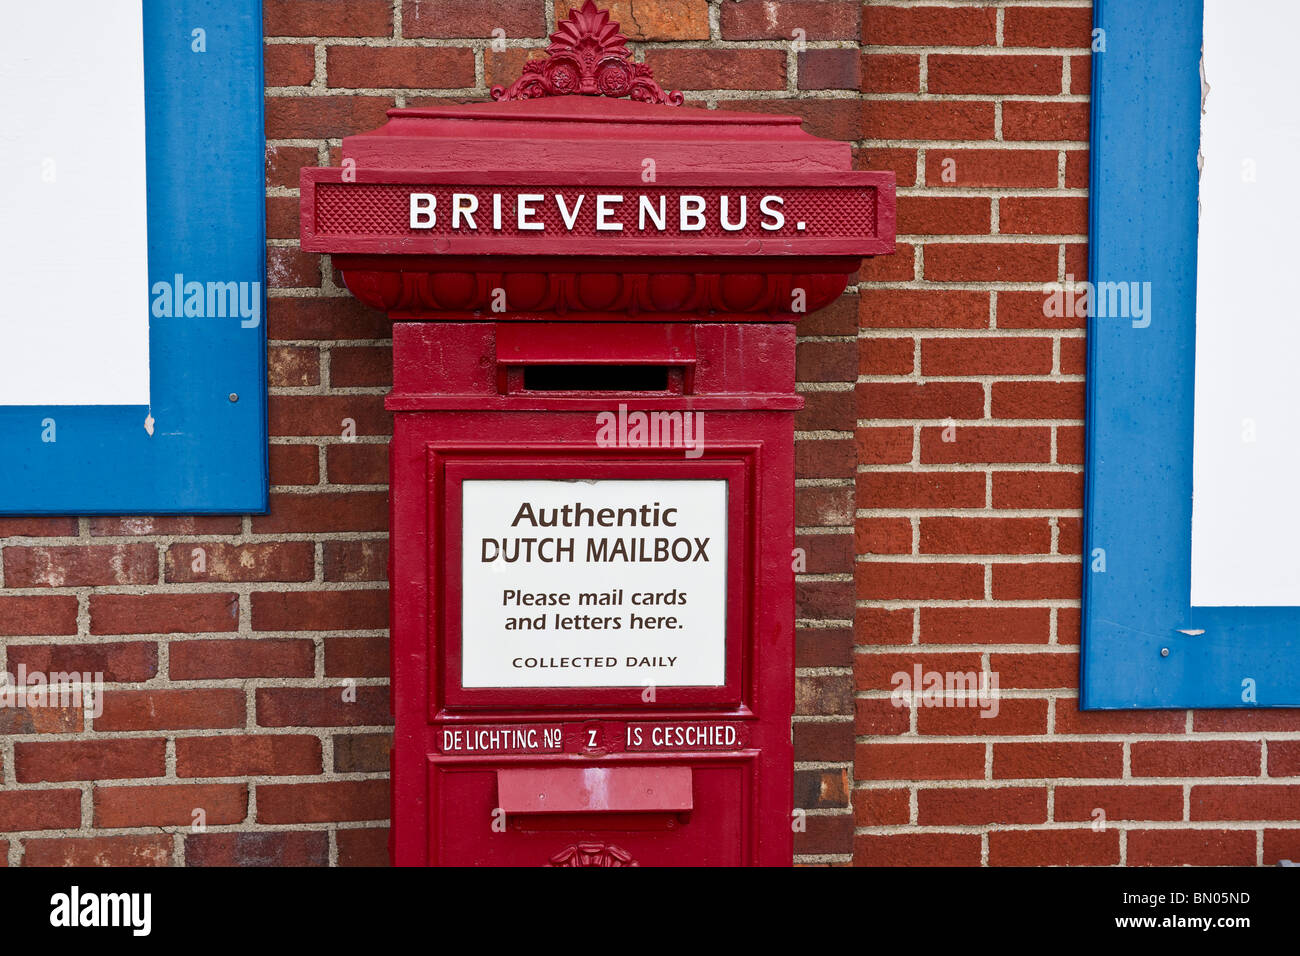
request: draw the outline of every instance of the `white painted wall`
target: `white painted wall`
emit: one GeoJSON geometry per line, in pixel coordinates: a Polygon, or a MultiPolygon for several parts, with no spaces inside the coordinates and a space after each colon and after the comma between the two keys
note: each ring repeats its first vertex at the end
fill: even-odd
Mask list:
{"type": "Polygon", "coordinates": [[[26,0],[6,4],[0,38],[0,293],[0,405],[148,404],[149,400],[148,297],[142,0],[26,0]]]}
{"type": "Polygon", "coordinates": [[[1202,167],[1197,297],[1192,589],[1192,605],[1300,606],[1300,565],[1294,549],[1300,534],[1300,314],[1294,289],[1300,267],[1300,107],[1294,39],[1300,32],[1300,4],[1292,0],[1205,0],[1204,74],[1208,89],[1202,125],[1202,167]]]}

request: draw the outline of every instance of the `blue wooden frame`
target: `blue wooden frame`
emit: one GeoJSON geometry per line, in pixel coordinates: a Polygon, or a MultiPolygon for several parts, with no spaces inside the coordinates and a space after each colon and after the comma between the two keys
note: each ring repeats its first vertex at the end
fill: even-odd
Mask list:
{"type": "Polygon", "coordinates": [[[1090,213],[1090,281],[1151,281],[1150,325],[1135,328],[1129,319],[1090,317],[1088,330],[1086,513],[1081,704],[1084,709],[1300,706],[1300,607],[1190,607],[1190,583],[1197,214],[1201,87],[1199,69],[1203,13],[1202,0],[1094,0],[1094,25],[1104,31],[1105,51],[1093,54],[1090,213]]]}
{"type": "MultiPolygon", "coordinates": [[[[0,514],[145,514],[265,512],[268,495],[265,299],[265,142],[263,120],[262,13],[260,0],[144,0],[149,283],[171,282],[178,273],[188,282],[244,282],[259,304],[257,324],[239,318],[150,318],[151,405],[147,406],[0,406],[0,514]],[[57,441],[42,441],[45,419],[54,419],[57,441]],[[156,422],[152,436],[144,429],[146,414],[156,422]]],[[[95,255],[94,247],[69,234],[68,257],[95,255]]],[[[111,148],[111,144],[87,143],[87,150],[111,148]]]]}

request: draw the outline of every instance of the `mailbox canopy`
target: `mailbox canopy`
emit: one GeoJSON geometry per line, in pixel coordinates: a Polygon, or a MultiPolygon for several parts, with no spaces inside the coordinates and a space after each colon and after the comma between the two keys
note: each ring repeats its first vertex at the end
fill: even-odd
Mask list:
{"type": "Polygon", "coordinates": [[[572,19],[552,37],[551,59],[527,63],[524,76],[493,102],[390,110],[385,126],[344,139],[340,167],[303,169],[301,176],[301,241],[304,250],[330,253],[353,294],[395,318],[525,319],[581,312],[606,319],[698,320],[713,316],[792,321],[835,300],[864,256],[893,252],[895,231],[894,174],[853,170],[850,144],[818,138],[802,130],[799,117],[685,107],[679,93],[665,93],[605,25],[572,19]]]}

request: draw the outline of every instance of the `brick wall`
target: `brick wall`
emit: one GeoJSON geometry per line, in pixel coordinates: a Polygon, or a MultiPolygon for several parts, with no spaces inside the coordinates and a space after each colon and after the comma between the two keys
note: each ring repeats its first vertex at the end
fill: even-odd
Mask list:
{"type": "MultiPolygon", "coordinates": [[[[1290,712],[1080,714],[1076,707],[1082,480],[1083,330],[1079,322],[1042,317],[1042,283],[1085,272],[1089,10],[1087,2],[893,3],[822,0],[623,0],[607,4],[659,79],[696,105],[798,113],[811,133],[856,143],[859,167],[896,169],[899,179],[900,253],[867,265],[860,286],[800,325],[797,519],[808,568],[799,578],[795,797],[810,813],[795,848],[805,863],[1267,862],[1300,853],[1300,830],[1288,828],[1300,773],[1300,719],[1290,712]],[[993,670],[1004,692],[997,719],[964,709],[897,709],[888,698],[892,675],[919,662],[925,670],[993,670]],[[1106,830],[1091,829],[1096,807],[1106,810],[1106,830]]],[[[492,84],[510,82],[568,9],[566,0],[265,0],[272,509],[266,517],[0,519],[0,623],[5,669],[103,671],[111,683],[99,718],[71,709],[0,710],[0,863],[382,863],[386,858],[387,777],[386,532],[388,321],[350,298],[324,259],[297,249],[298,167],[337,162],[341,136],[379,126],[389,106],[485,99],[492,84]],[[206,833],[189,832],[196,808],[206,813],[206,833]],[[496,28],[505,31],[505,52],[489,47],[496,28]]]]}
{"type": "Polygon", "coordinates": [[[868,265],[860,292],[860,370],[858,394],[855,861],[870,864],[1268,864],[1300,853],[1300,715],[1293,711],[1079,712],[1078,697],[1083,482],[1084,320],[1045,318],[1043,284],[1086,274],[1091,7],[1080,0],[943,5],[872,1],[863,6],[863,163],[898,171],[900,254],[868,265]],[[895,672],[996,672],[1003,698],[996,718],[971,708],[895,707],[889,698],[895,672]]]}

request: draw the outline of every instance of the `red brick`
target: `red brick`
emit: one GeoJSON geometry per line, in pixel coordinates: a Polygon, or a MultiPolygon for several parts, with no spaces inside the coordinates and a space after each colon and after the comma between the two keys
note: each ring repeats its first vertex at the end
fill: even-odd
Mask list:
{"type": "Polygon", "coordinates": [[[1300,741],[1290,740],[1273,740],[1268,742],[1268,775],[1273,777],[1294,776],[1300,776],[1300,741]]]}
{"type": "Polygon", "coordinates": [[[148,739],[121,739],[116,738],[85,741],[60,741],[16,742],[14,746],[14,763],[15,779],[20,783],[59,781],[116,779],[163,776],[166,772],[165,761],[166,742],[162,738],[148,739]]]}
{"type": "Polygon", "coordinates": [[[327,541],[324,546],[324,580],[329,581],[358,582],[387,580],[388,552],[388,542],[383,540],[327,541]]]}
{"type": "Polygon", "coordinates": [[[980,866],[981,842],[979,834],[961,833],[905,833],[901,834],[857,834],[854,845],[854,864],[860,866],[980,866]]]}
{"type": "MultiPolygon", "coordinates": [[[[920,57],[906,54],[881,54],[871,53],[861,55],[858,68],[859,81],[856,85],[862,92],[885,93],[910,93],[919,91],[920,57]]],[[[915,170],[915,153],[911,152],[911,170],[915,170]]],[[[910,181],[906,183],[900,181],[899,185],[911,185],[910,181]]],[[[801,89],[803,82],[801,65],[801,89]]]]}
{"type": "MultiPolygon", "coordinates": [[[[611,20],[619,24],[619,32],[634,40],[709,39],[709,10],[707,0],[656,0],[652,4],[640,0],[606,0],[598,6],[609,11],[611,20]]],[[[555,0],[555,14],[557,22],[562,22],[573,8],[581,8],[586,0],[555,0]]]]}
{"type": "Polygon", "coordinates": [[[854,730],[857,735],[888,736],[909,733],[911,724],[911,711],[909,707],[896,705],[891,698],[855,698],[854,703],[854,730]]]}
{"type": "Polygon", "coordinates": [[[794,743],[794,750],[801,760],[817,762],[839,762],[845,760],[846,755],[853,752],[853,727],[850,723],[839,721],[831,722],[796,722],[793,727],[794,743]]]}
{"type": "Polygon", "coordinates": [[[860,564],[856,575],[858,599],[894,600],[915,599],[977,599],[983,596],[983,566],[975,564],[891,563],[874,561],[860,564]]]}
{"type": "Polygon", "coordinates": [[[1161,830],[1129,830],[1127,836],[1127,863],[1131,866],[1251,866],[1256,862],[1256,835],[1253,831],[1230,830],[1161,830]]]}
{"type": "Polygon", "coordinates": [[[1120,860],[1119,833],[1116,829],[1100,832],[1088,828],[1063,830],[995,830],[989,833],[989,866],[1104,866],[1118,864],[1120,860]]]}
{"type": "Polygon", "coordinates": [[[314,445],[281,444],[277,443],[268,445],[269,457],[270,481],[272,485],[315,485],[319,480],[319,459],[318,450],[314,445]]]}
{"type": "Polygon", "coordinates": [[[950,328],[981,329],[989,326],[989,294],[980,291],[919,290],[902,289],[865,289],[860,295],[860,325],[865,328],[950,328]]]}
{"type": "Polygon", "coordinates": [[[315,139],[336,138],[368,131],[382,125],[386,119],[385,112],[394,106],[393,97],[354,95],[324,95],[320,96],[268,96],[265,101],[266,133],[268,139],[315,139]]]}
{"type": "Polygon", "coordinates": [[[1047,653],[995,654],[990,657],[990,667],[1000,675],[1000,684],[1003,689],[1072,689],[1078,687],[1079,673],[1079,656],[1073,649],[1065,652],[1053,651],[1047,653]]]}
{"type": "Polygon", "coordinates": [[[1057,277],[1057,246],[1048,244],[1000,243],[932,243],[925,247],[925,277],[932,281],[1049,282],[1057,277]]]}
{"type": "Polygon", "coordinates": [[[194,810],[203,809],[205,825],[233,824],[243,822],[248,813],[248,784],[198,784],[156,785],[146,786],[96,787],[94,795],[94,820],[97,827],[189,826],[195,822],[194,810]]]}
{"type": "Polygon", "coordinates": [[[369,387],[390,385],[392,381],[392,349],[387,346],[370,347],[337,347],[330,350],[330,382],[333,387],[369,387]]]}
{"type": "MultiPolygon", "coordinates": [[[[80,732],[83,728],[83,712],[79,698],[74,707],[70,699],[67,706],[32,705],[0,707],[0,735],[19,734],[59,734],[80,732]]],[[[69,689],[69,697],[76,696],[69,689]]]]}
{"type": "Polygon", "coordinates": [[[898,232],[905,235],[985,235],[991,232],[991,200],[983,197],[919,196],[906,195],[898,197],[898,232]]]}
{"type": "Polygon", "coordinates": [[[81,791],[76,789],[51,789],[29,790],[0,789],[0,831],[9,834],[22,831],[74,828],[80,827],[81,809],[81,791]]]}
{"type": "Polygon", "coordinates": [[[976,101],[928,101],[868,100],[862,103],[862,137],[868,139],[893,140],[992,140],[994,133],[993,103],[976,101]]]}
{"type": "Polygon", "coordinates": [[[995,427],[954,425],[926,427],[921,430],[921,462],[925,464],[946,463],[1049,463],[1051,456],[1051,435],[1049,427],[995,427]]]}
{"type": "Polygon", "coordinates": [[[360,866],[365,867],[381,867],[390,865],[388,849],[389,830],[385,828],[349,828],[336,830],[336,843],[338,852],[337,863],[340,867],[360,866]]]}
{"type": "Polygon", "coordinates": [[[392,723],[389,707],[388,687],[379,686],[356,686],[355,701],[344,701],[344,688],[341,681],[337,686],[320,688],[277,687],[259,688],[256,692],[257,722],[262,727],[313,727],[382,726],[392,723]]]}
{"type": "Polygon", "coordinates": [[[993,746],[993,775],[995,779],[1034,778],[1051,778],[1118,777],[1122,770],[1122,746],[1118,743],[1096,743],[1044,741],[1043,742],[999,743],[993,746]]]}
{"type": "Polygon", "coordinates": [[[326,638],[324,643],[325,675],[331,677],[387,677],[389,673],[389,644],[387,636],[370,638],[358,637],[326,638]]]}
{"type": "Polygon", "coordinates": [[[1266,829],[1264,832],[1262,864],[1266,866],[1275,866],[1283,859],[1294,861],[1300,858],[1300,829],[1294,828],[1284,829],[1266,829]]]}
{"type": "Polygon", "coordinates": [[[320,436],[341,437],[347,429],[359,436],[383,436],[391,433],[391,416],[383,408],[383,396],[353,394],[337,395],[281,394],[270,397],[269,417],[271,434],[277,436],[320,436]]]}
{"type": "Polygon", "coordinates": [[[244,692],[238,689],[197,688],[193,689],[162,689],[133,691],[107,690],[103,696],[103,713],[95,719],[95,731],[121,731],[224,728],[243,726],[244,720],[244,692]]]}
{"type": "Polygon", "coordinates": [[[292,582],[311,581],[314,575],[314,547],[311,542],[272,542],[235,545],[213,542],[177,543],[168,548],[165,557],[166,579],[169,583],[274,581],[292,582]],[[196,563],[201,561],[203,570],[195,570],[196,563]]]}
{"type": "Polygon", "coordinates": [[[1088,102],[1072,102],[1010,101],[1003,103],[1003,138],[1008,141],[1084,141],[1088,140],[1090,115],[1088,102]]]}
{"type": "Polygon", "coordinates": [[[863,508],[965,508],[982,507],[985,499],[984,475],[976,473],[938,472],[865,472],[858,475],[858,500],[863,508]]]}
{"type": "Polygon", "coordinates": [[[985,746],[981,743],[910,743],[873,743],[857,745],[855,759],[855,778],[859,780],[936,780],[983,779],[985,746]]]}
{"type": "Polygon", "coordinates": [[[1185,713],[1176,711],[1135,710],[1131,711],[1080,711],[1076,703],[1060,700],[1057,707],[1055,729],[1057,734],[1086,734],[1090,735],[1129,734],[1182,733],[1185,725],[1185,713]]]}
{"type": "MultiPolygon", "coordinates": [[[[996,697],[997,689],[984,684],[987,707],[979,702],[978,697],[965,699],[966,706],[923,707],[918,711],[917,732],[926,736],[1039,735],[1047,733],[1047,704],[1045,700],[997,699],[995,711],[987,696],[990,692],[996,697]]],[[[975,684],[971,693],[978,694],[980,685],[975,684]]]]}
{"type": "Polygon", "coordinates": [[[912,528],[911,521],[905,518],[860,519],[857,522],[855,531],[856,553],[860,555],[881,554],[911,554],[912,528]]]}
{"type": "Polygon", "coordinates": [[[856,430],[856,441],[858,462],[863,465],[902,464],[911,462],[913,453],[913,430],[909,427],[865,427],[856,430]]]}
{"type": "Polygon", "coordinates": [[[374,772],[388,772],[390,755],[392,747],[392,735],[385,733],[346,733],[333,735],[334,762],[334,771],[341,773],[374,772]]]}
{"type": "Polygon", "coordinates": [[[864,645],[898,645],[910,643],[913,630],[914,611],[909,608],[883,608],[859,607],[856,611],[854,628],[858,643],[864,645]]]}
{"type": "Polygon", "coordinates": [[[923,788],[918,790],[918,824],[924,826],[969,825],[1020,823],[1041,823],[1047,820],[1047,794],[1045,788],[923,788]]]}
{"type": "Polygon", "coordinates": [[[516,0],[402,0],[402,29],[404,38],[491,38],[493,29],[503,29],[508,39],[545,36],[544,8],[540,4],[521,3],[516,0]]]}
{"type": "Polygon", "coordinates": [[[1083,328],[1086,323],[1086,315],[1045,315],[1045,306],[1049,298],[1040,291],[1024,292],[999,291],[997,295],[997,324],[1000,329],[1062,329],[1083,328]]]}
{"type": "Polygon", "coordinates": [[[925,607],[920,609],[920,634],[922,643],[959,644],[1046,644],[1049,638],[1050,612],[1047,608],[1010,607],[925,607]]]}
{"type": "Polygon", "coordinates": [[[3,549],[6,587],[76,587],[106,585],[156,584],[158,578],[156,546],[147,544],[118,544],[98,546],[76,545],[52,547],[7,547],[3,549]]]}
{"type": "Polygon", "coordinates": [[[267,37],[282,36],[390,36],[392,32],[392,6],[389,0],[350,0],[346,3],[340,3],[335,0],[266,0],[263,10],[264,33],[267,37]]]}
{"type": "Polygon", "coordinates": [[[254,534],[304,533],[350,531],[386,531],[388,522],[387,492],[331,492],[307,494],[271,493],[269,514],[252,518],[254,534]]]}
{"type": "Polygon", "coordinates": [[[317,774],[323,770],[321,741],[316,737],[308,735],[273,734],[202,737],[181,737],[176,740],[176,776],[181,777],[238,777],[245,776],[317,774]]]}
{"type": "MultiPolygon", "coordinates": [[[[267,319],[268,337],[272,340],[316,340],[381,339],[388,338],[391,333],[391,323],[384,312],[367,307],[351,296],[341,296],[322,298],[304,297],[274,297],[267,301],[267,319]]],[[[238,531],[238,519],[234,519],[235,527],[234,534],[238,531]]],[[[309,165],[315,165],[314,158],[309,165]]]]}
{"type": "Polygon", "coordinates": [[[858,4],[817,0],[738,0],[721,5],[722,38],[726,40],[742,40],[765,39],[791,40],[795,29],[803,29],[806,40],[851,39],[858,36],[860,21],[858,4]]]}
{"type": "Polygon", "coordinates": [[[908,823],[910,819],[909,794],[905,789],[873,789],[856,789],[852,795],[855,814],[855,821],[858,826],[884,826],[908,823]]]}
{"type": "Polygon", "coordinates": [[[115,642],[111,643],[39,645],[10,645],[8,649],[8,669],[14,673],[20,664],[26,667],[28,672],[39,671],[47,675],[62,672],[102,674],[104,681],[114,683],[140,682],[151,678],[157,674],[157,645],[152,642],[115,642]]]}
{"type": "Polygon", "coordinates": [[[90,596],[90,629],[93,634],[187,633],[232,631],[237,629],[239,612],[238,595],[231,593],[178,594],[111,594],[95,593],[90,596]]]}
{"type": "Polygon", "coordinates": [[[994,508],[1081,508],[1083,501],[1083,476],[1081,472],[1000,472],[994,474],[992,494],[994,508]]]}
{"type": "Polygon", "coordinates": [[[1223,820],[1246,821],[1273,820],[1295,820],[1300,810],[1300,785],[1262,784],[1225,785],[1195,786],[1191,789],[1190,814],[1192,820],[1223,820]]]}
{"type": "Polygon", "coordinates": [[[937,516],[921,518],[920,527],[920,554],[1026,554],[1043,553],[1050,547],[1051,530],[1047,519],[1019,518],[966,518],[937,516]]]}
{"type": "Polygon", "coordinates": [[[1021,6],[1005,8],[1003,29],[1003,44],[1009,47],[1065,47],[1090,48],[1092,27],[1092,11],[1086,7],[1021,6]]]}
{"type": "Polygon", "coordinates": [[[1084,384],[1080,382],[994,382],[992,389],[992,404],[993,416],[1001,418],[1040,419],[1048,418],[1065,419],[1082,419],[1084,411],[1084,384]]]}
{"type": "Polygon", "coordinates": [[[1093,816],[1098,809],[1103,810],[1105,822],[1136,820],[1141,821],[1175,821],[1183,819],[1183,795],[1181,786],[1098,785],[1094,786],[1057,786],[1054,795],[1054,819],[1061,821],[1076,821],[1091,822],[1100,818],[1093,816]]]}
{"type": "Polygon", "coordinates": [[[170,675],[173,680],[194,680],[257,677],[312,677],[315,672],[315,648],[312,640],[287,640],[239,638],[228,640],[173,641],[169,647],[170,675]]]}
{"type": "MultiPolygon", "coordinates": [[[[271,346],[268,350],[268,381],[272,387],[305,387],[319,384],[320,350],[313,347],[271,346]]],[[[298,221],[299,201],[297,197],[268,197],[268,207],[273,205],[281,211],[278,218],[286,221],[282,229],[270,234],[287,238],[297,238],[299,228],[298,221]]]]}
{"type": "Polygon", "coordinates": [[[49,867],[84,867],[167,866],[171,864],[173,841],[171,834],[154,835],[104,836],[68,838],[50,838],[25,841],[22,864],[26,866],[49,867]]]}
{"type": "Polygon", "coordinates": [[[334,485],[358,485],[371,484],[386,485],[389,479],[388,447],[386,442],[381,444],[371,443],[351,443],[330,445],[327,449],[327,472],[329,482],[334,485]]]}
{"type": "Polygon", "coordinates": [[[994,600],[1079,599],[1081,591],[1081,568],[1077,562],[1055,562],[1030,564],[994,563],[992,592],[994,600]]]}
{"type": "Polygon", "coordinates": [[[1051,338],[1005,337],[979,338],[927,338],[922,341],[921,371],[923,375],[936,376],[1010,374],[1022,375],[1049,374],[1052,370],[1053,344],[1051,338]]]}
{"type": "Polygon", "coordinates": [[[1196,732],[1300,732],[1300,710],[1295,710],[1251,709],[1216,710],[1210,709],[1193,711],[1193,727],[1196,732]]]}
{"type": "Polygon", "coordinates": [[[314,79],[315,69],[315,60],[314,47],[308,44],[266,44],[263,49],[265,80],[266,87],[294,87],[310,85],[314,79]]]}
{"type": "MultiPolygon", "coordinates": [[[[318,154],[316,148],[311,146],[296,146],[277,144],[268,144],[266,151],[266,177],[268,186],[298,189],[300,178],[300,169],[305,166],[315,166],[318,162],[318,154]]],[[[0,535],[4,532],[0,526],[0,535]]]]}
{"type": "Polygon", "coordinates": [[[1261,744],[1257,741],[1136,741],[1131,744],[1130,756],[1131,774],[1136,777],[1259,776],[1261,766],[1261,744]]]}
{"type": "Polygon", "coordinates": [[[999,204],[999,230],[1001,234],[1053,235],[1085,235],[1088,230],[1088,200],[1083,197],[1003,197],[999,204]]]}
{"type": "Polygon", "coordinates": [[[907,375],[913,371],[914,363],[915,341],[910,338],[863,338],[859,344],[859,375],[907,375]]]}
{"type": "MultiPolygon", "coordinates": [[[[855,147],[853,155],[853,168],[859,170],[878,170],[895,172],[896,184],[899,188],[917,185],[917,164],[918,150],[914,148],[891,148],[887,146],[855,147]]],[[[863,69],[871,69],[870,61],[863,69]]],[[[842,301],[852,297],[840,297],[842,301]]]]}
{"type": "Polygon", "coordinates": [[[252,595],[252,626],[254,631],[283,631],[381,629],[388,626],[388,593],[386,589],[298,592],[257,592],[252,595]]]}
{"type": "Polygon", "coordinates": [[[836,341],[832,342],[801,342],[796,351],[796,376],[799,381],[840,382],[854,382],[857,376],[858,343],[854,341],[836,341]]]}
{"type": "Polygon", "coordinates": [[[475,61],[473,49],[467,48],[429,47],[374,47],[333,45],[327,48],[326,71],[328,85],[333,88],[362,89],[390,88],[441,89],[474,87],[475,83],[475,61]]]}
{"type": "Polygon", "coordinates": [[[93,518],[89,519],[90,534],[95,537],[137,537],[163,535],[231,535],[241,533],[242,519],[237,516],[184,516],[180,517],[149,517],[93,518]]]}
{"type": "Polygon", "coordinates": [[[931,54],[928,58],[927,91],[933,94],[990,94],[1049,95],[1062,93],[1063,64],[1060,56],[931,54]]]}
{"type": "Polygon", "coordinates": [[[918,649],[910,649],[902,653],[860,653],[855,656],[855,675],[856,685],[859,690],[892,690],[899,685],[899,674],[910,680],[917,665],[924,671],[953,672],[976,672],[981,669],[979,654],[968,652],[940,653],[918,649]]]}
{"type": "Polygon", "coordinates": [[[842,478],[853,474],[856,467],[855,444],[849,439],[808,439],[796,442],[795,453],[795,469],[797,478],[842,478]]]}
{"type": "Polygon", "coordinates": [[[996,39],[996,11],[991,8],[963,7],[868,5],[863,8],[862,37],[864,44],[896,46],[901,45],[936,46],[978,46],[994,44],[996,39]]]}
{"type": "Polygon", "coordinates": [[[0,538],[21,537],[69,537],[78,535],[78,519],[74,517],[44,518],[31,517],[0,517],[0,538]]]}
{"type": "Polygon", "coordinates": [[[328,866],[329,844],[328,833],[324,831],[280,831],[276,832],[236,832],[187,834],[184,839],[185,866],[255,867],[282,866],[328,866]]]}
{"type": "Polygon", "coordinates": [[[779,50],[697,50],[673,48],[646,51],[645,61],[664,88],[698,90],[727,89],[756,90],[782,90],[786,88],[786,54],[779,50]]]}
{"type": "Polygon", "coordinates": [[[935,382],[916,384],[908,383],[861,382],[856,392],[860,417],[871,419],[970,419],[983,417],[984,391],[982,384],[974,382],[935,382]]]}
{"type": "Polygon", "coordinates": [[[264,784],[258,787],[258,823],[269,824],[354,821],[387,819],[389,815],[389,780],[342,781],[302,784],[264,784]]]}
{"type": "Polygon", "coordinates": [[[931,187],[964,187],[1055,188],[1058,183],[1058,153],[1052,150],[1018,149],[926,149],[925,183],[931,187]]]}

